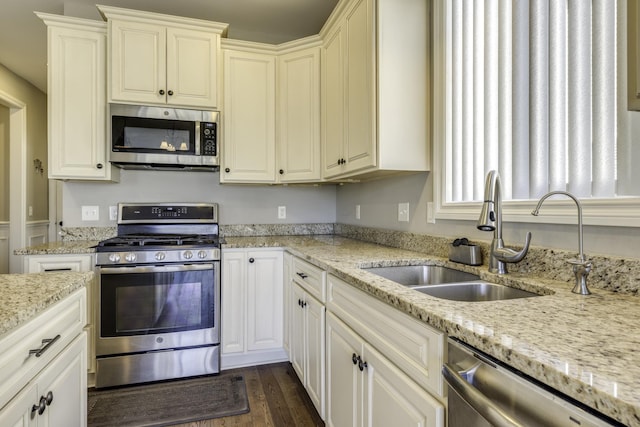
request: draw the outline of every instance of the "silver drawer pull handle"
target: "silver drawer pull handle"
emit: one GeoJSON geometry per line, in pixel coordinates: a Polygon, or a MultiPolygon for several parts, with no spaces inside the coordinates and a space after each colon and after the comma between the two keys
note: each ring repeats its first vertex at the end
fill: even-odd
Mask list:
{"type": "Polygon", "coordinates": [[[29,355],[35,354],[36,357],[39,357],[53,345],[61,336],[59,333],[58,335],[51,339],[43,339],[42,341],[43,347],[39,349],[33,349],[29,350],[29,355]]]}

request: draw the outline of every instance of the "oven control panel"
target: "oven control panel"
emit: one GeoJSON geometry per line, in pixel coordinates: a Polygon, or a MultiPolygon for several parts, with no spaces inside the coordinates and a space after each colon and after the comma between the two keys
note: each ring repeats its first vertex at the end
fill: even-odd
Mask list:
{"type": "Polygon", "coordinates": [[[219,248],[196,248],[192,249],[179,249],[123,252],[97,252],[96,265],[101,266],[119,266],[149,264],[166,264],[189,263],[213,261],[219,261],[221,257],[219,248]]]}
{"type": "Polygon", "coordinates": [[[156,224],[182,222],[180,223],[217,222],[218,205],[214,203],[194,203],[172,204],[154,204],[150,203],[132,204],[127,204],[121,203],[119,206],[118,224],[127,224],[158,223],[156,224]]]}

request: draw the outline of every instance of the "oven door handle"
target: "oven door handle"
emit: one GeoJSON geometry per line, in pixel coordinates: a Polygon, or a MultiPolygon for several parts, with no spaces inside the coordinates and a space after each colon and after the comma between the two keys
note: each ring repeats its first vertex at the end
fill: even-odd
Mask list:
{"type": "Polygon", "coordinates": [[[463,376],[447,363],[443,363],[442,372],[444,378],[451,388],[456,392],[477,412],[484,418],[493,425],[499,427],[525,427],[520,423],[514,419],[495,404],[481,392],[466,381],[463,376]]]}
{"type": "Polygon", "coordinates": [[[214,264],[210,263],[203,264],[170,265],[132,266],[134,267],[100,267],[100,274],[119,274],[142,273],[174,272],[191,271],[201,271],[214,269],[214,264]]]}

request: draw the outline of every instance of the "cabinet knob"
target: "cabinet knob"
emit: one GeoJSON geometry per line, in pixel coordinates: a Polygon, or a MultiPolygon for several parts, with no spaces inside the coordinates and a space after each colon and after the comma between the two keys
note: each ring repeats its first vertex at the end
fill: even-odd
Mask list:
{"type": "Polygon", "coordinates": [[[101,169],[103,168],[103,164],[101,163],[99,163],[96,165],[97,169],[101,169]]]}
{"type": "Polygon", "coordinates": [[[283,175],[284,174],[284,170],[282,169],[280,169],[279,172],[280,175],[283,175]]]}
{"type": "Polygon", "coordinates": [[[225,172],[228,173],[230,172],[230,168],[225,168],[225,172]]]}
{"type": "Polygon", "coordinates": [[[51,405],[51,404],[53,400],[53,395],[52,391],[49,391],[46,396],[46,404],[47,406],[51,405]]]}
{"type": "Polygon", "coordinates": [[[359,357],[354,353],[352,355],[352,361],[354,365],[356,365],[358,361],[359,357]]]}
{"type": "Polygon", "coordinates": [[[164,95],[165,93],[166,92],[162,89],[160,89],[159,92],[160,95],[164,95]]]}
{"type": "Polygon", "coordinates": [[[169,96],[172,96],[173,95],[173,91],[171,90],[169,90],[168,93],[169,96]]]}
{"type": "Polygon", "coordinates": [[[253,258],[249,258],[249,263],[254,263],[255,259],[253,258]]]}
{"type": "Polygon", "coordinates": [[[46,399],[43,395],[41,397],[38,404],[32,406],[31,414],[31,418],[34,418],[36,411],[38,415],[42,415],[46,409],[46,399]]]}
{"type": "Polygon", "coordinates": [[[367,362],[364,361],[360,358],[359,357],[358,366],[360,371],[361,371],[365,370],[363,369],[369,366],[368,365],[367,362]]]}

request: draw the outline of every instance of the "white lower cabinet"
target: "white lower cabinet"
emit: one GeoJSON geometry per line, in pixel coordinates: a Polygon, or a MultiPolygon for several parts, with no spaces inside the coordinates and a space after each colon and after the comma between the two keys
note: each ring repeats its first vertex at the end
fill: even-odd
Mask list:
{"type": "Polygon", "coordinates": [[[444,412],[443,405],[418,385],[408,376],[366,342],[333,314],[329,313],[327,317],[327,380],[328,396],[326,425],[331,426],[406,426],[435,427],[444,425],[444,412]]]}
{"type": "Polygon", "coordinates": [[[311,400],[322,418],[324,418],[325,350],[325,306],[307,293],[304,289],[294,282],[291,289],[291,330],[292,336],[290,346],[290,359],[294,369],[308,393],[311,400]]]}
{"type": "Polygon", "coordinates": [[[86,425],[87,413],[86,334],[82,329],[85,315],[84,308],[86,293],[82,289],[3,338],[0,342],[0,374],[3,386],[0,392],[0,426],[12,426],[81,427],[86,425]],[[29,353],[29,348],[40,348],[41,358],[29,353]],[[40,338],[50,339],[56,337],[52,342],[40,338]]]}
{"type": "Polygon", "coordinates": [[[326,426],[404,426],[441,427],[445,426],[444,394],[440,368],[443,362],[445,337],[442,333],[363,292],[334,276],[327,275],[326,352],[326,385],[327,389],[326,426]]]}
{"type": "Polygon", "coordinates": [[[284,347],[284,332],[283,315],[284,311],[283,282],[283,251],[279,249],[223,249],[222,255],[221,278],[221,368],[225,369],[288,360],[284,347]]]}
{"type": "MultiPolygon", "coordinates": [[[[24,259],[24,271],[27,273],[52,273],[66,271],[83,272],[92,271],[96,265],[92,254],[51,254],[49,255],[27,255],[24,259]]],[[[95,297],[97,290],[97,285],[95,280],[86,286],[87,296],[87,323],[84,329],[87,333],[87,362],[88,386],[95,386],[95,381],[96,360],[95,349],[95,329],[96,325],[95,312],[95,297]]]]}

